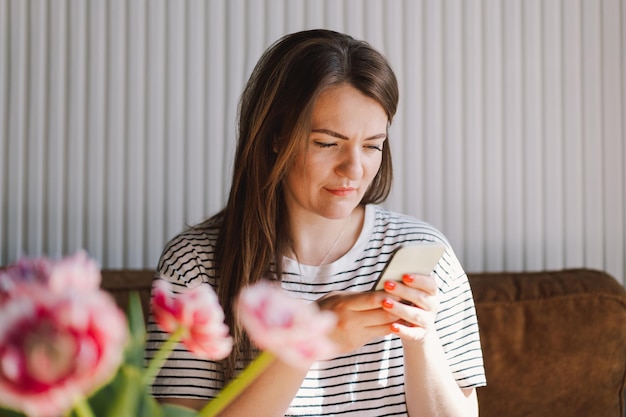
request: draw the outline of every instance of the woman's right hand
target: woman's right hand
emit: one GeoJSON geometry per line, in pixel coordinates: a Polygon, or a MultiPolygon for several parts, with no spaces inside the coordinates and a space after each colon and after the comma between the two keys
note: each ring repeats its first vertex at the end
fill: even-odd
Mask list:
{"type": "Polygon", "coordinates": [[[391,332],[390,325],[399,320],[397,316],[383,309],[382,302],[391,296],[383,291],[373,291],[371,292],[331,292],[316,301],[320,309],[332,311],[336,314],[338,320],[335,328],[330,335],[331,339],[338,345],[340,355],[351,352],[364,345],[374,338],[386,335],[391,332]]]}

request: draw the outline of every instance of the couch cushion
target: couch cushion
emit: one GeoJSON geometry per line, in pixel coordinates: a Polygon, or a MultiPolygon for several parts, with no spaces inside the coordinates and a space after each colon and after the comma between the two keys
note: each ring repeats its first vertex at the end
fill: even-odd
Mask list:
{"type": "Polygon", "coordinates": [[[616,280],[603,272],[590,270],[568,270],[556,272],[468,274],[474,294],[488,385],[477,390],[481,417],[550,416],[567,416],[622,417],[624,412],[623,398],[626,370],[626,291],[616,280]]]}

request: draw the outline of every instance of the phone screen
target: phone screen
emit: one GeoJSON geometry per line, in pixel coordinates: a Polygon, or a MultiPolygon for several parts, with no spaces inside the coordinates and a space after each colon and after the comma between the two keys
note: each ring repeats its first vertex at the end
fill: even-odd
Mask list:
{"type": "Polygon", "coordinates": [[[411,273],[426,275],[430,275],[436,266],[445,251],[445,246],[438,244],[423,244],[419,245],[404,246],[396,250],[393,254],[391,259],[384,268],[374,286],[372,290],[380,290],[384,288],[384,283],[389,280],[396,281],[401,281],[404,274],[411,273]]]}

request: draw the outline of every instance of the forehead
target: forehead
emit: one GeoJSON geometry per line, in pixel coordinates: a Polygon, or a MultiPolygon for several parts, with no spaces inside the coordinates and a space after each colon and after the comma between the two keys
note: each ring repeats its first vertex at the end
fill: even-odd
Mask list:
{"type": "Polygon", "coordinates": [[[375,100],[365,95],[354,87],[348,84],[342,84],[329,87],[322,91],[314,103],[312,110],[311,123],[313,129],[319,128],[342,127],[351,130],[358,130],[377,131],[374,133],[380,133],[386,130],[388,119],[385,111],[381,104],[375,100]]]}

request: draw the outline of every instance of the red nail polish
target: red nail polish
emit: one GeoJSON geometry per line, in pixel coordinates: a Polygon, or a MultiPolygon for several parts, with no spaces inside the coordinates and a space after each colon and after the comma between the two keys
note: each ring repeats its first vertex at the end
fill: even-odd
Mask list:
{"type": "Polygon", "coordinates": [[[390,327],[392,332],[397,333],[400,331],[399,325],[395,323],[392,323],[390,327]]]}
{"type": "Polygon", "coordinates": [[[414,280],[414,276],[408,274],[404,274],[402,278],[405,283],[409,284],[413,282],[414,280]]]}
{"type": "Polygon", "coordinates": [[[395,289],[396,287],[396,283],[393,281],[386,281],[384,287],[386,289],[391,291],[395,289]]]}
{"type": "Polygon", "coordinates": [[[384,299],[382,303],[383,307],[388,308],[392,308],[394,306],[394,302],[392,300],[388,299],[384,299]]]}

